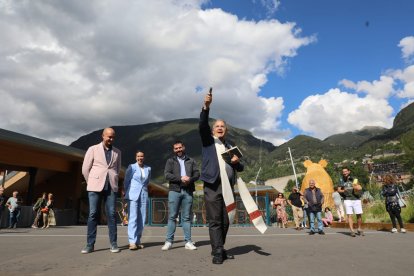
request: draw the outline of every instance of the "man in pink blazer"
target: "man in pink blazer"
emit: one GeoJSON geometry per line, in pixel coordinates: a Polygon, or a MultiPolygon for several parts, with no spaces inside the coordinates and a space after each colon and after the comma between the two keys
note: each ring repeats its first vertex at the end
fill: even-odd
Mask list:
{"type": "Polygon", "coordinates": [[[102,199],[104,201],[109,232],[110,248],[111,253],[118,253],[120,251],[117,245],[117,231],[115,205],[118,189],[118,177],[121,167],[121,151],[112,146],[115,136],[115,131],[111,128],[104,128],[102,135],[102,142],[96,145],[89,147],[85,155],[82,167],[82,173],[87,183],[87,189],[89,201],[89,215],[87,225],[87,243],[81,252],[85,254],[93,252],[96,239],[97,228],[99,215],[99,204],[102,199]]]}

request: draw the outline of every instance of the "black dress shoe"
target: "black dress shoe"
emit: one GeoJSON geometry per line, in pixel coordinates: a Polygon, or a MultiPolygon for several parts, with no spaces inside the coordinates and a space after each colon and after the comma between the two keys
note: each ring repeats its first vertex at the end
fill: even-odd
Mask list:
{"type": "Polygon", "coordinates": [[[216,254],[213,256],[212,263],[215,264],[222,264],[223,262],[223,256],[220,254],[216,254]]]}

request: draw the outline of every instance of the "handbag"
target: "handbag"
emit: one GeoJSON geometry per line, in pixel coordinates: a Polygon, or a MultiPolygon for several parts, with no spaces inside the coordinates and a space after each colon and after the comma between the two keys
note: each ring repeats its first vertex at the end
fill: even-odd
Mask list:
{"type": "Polygon", "coordinates": [[[406,207],[406,203],[402,197],[401,197],[399,193],[396,194],[396,195],[398,199],[398,203],[401,208],[405,208],[406,207]]]}

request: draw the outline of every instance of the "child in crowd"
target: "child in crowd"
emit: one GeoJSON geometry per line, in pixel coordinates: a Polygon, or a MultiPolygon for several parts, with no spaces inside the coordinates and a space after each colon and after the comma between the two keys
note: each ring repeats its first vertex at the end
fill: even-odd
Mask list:
{"type": "Polygon", "coordinates": [[[324,211],[325,215],[324,213],[324,218],[322,218],[323,223],[325,227],[327,227],[331,224],[333,220],[333,216],[329,207],[326,207],[324,211]]]}

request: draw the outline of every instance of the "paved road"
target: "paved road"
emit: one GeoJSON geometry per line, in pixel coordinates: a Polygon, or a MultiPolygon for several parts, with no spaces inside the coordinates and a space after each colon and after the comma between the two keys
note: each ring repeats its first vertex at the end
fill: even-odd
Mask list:
{"type": "Polygon", "coordinates": [[[166,228],[160,227],[146,227],[142,241],[147,248],[136,251],[128,251],[127,246],[126,227],[118,227],[118,240],[123,249],[119,254],[109,253],[107,228],[102,226],[98,230],[98,237],[94,253],[86,255],[79,253],[85,242],[86,226],[71,226],[42,230],[25,228],[12,230],[0,229],[0,246],[1,250],[0,275],[151,275],[187,275],[191,274],[204,275],[314,275],[320,276],[359,275],[413,275],[414,267],[414,233],[400,234],[392,234],[387,232],[367,231],[366,236],[353,238],[349,236],[346,229],[330,228],[325,236],[318,235],[310,236],[305,232],[271,227],[263,236],[252,227],[234,227],[230,229],[226,247],[229,253],[235,256],[235,260],[229,260],[220,266],[211,263],[208,229],[204,227],[193,228],[193,239],[198,247],[195,252],[184,249],[182,229],[177,227],[176,241],[170,251],[161,251],[166,228]]]}

